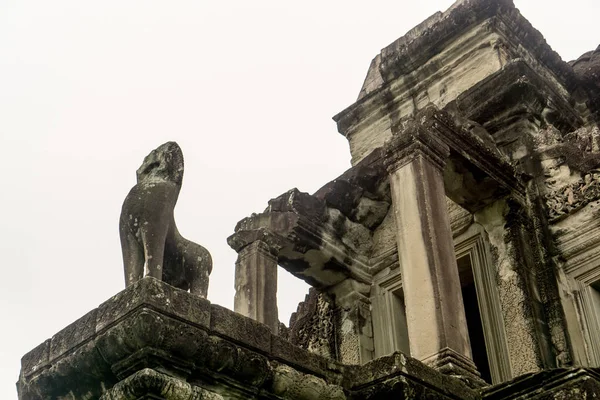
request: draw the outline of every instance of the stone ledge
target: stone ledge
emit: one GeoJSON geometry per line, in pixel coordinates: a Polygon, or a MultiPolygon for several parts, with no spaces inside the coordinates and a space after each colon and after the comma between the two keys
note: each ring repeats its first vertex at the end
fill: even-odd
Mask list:
{"type": "Polygon", "coordinates": [[[563,368],[559,369],[548,370],[537,373],[527,374],[505,383],[491,387],[483,391],[483,400],[504,400],[547,399],[576,400],[597,398],[600,394],[600,368],[563,368]]]}
{"type": "Polygon", "coordinates": [[[96,333],[99,333],[142,305],[148,307],[155,308],[201,327],[208,328],[210,324],[210,301],[197,296],[192,296],[188,293],[151,278],[145,278],[100,305],[97,310],[96,333]]]}
{"type": "MultiPolygon", "coordinates": [[[[441,374],[418,361],[401,353],[395,353],[389,356],[379,358],[361,366],[347,367],[344,376],[344,386],[350,389],[358,395],[357,399],[369,399],[377,392],[379,397],[384,392],[390,396],[420,392],[424,398],[474,400],[480,399],[478,392],[471,389],[465,384],[457,379],[441,374]],[[425,398],[425,392],[429,397],[425,398]]],[[[420,397],[405,397],[409,398],[422,398],[420,397]]]]}
{"type": "Polygon", "coordinates": [[[223,307],[216,305],[212,305],[211,310],[211,323],[210,327],[213,332],[236,342],[259,350],[265,353],[269,353],[271,348],[271,330],[265,325],[243,316],[223,307]]]}
{"type": "Polygon", "coordinates": [[[272,334],[266,326],[152,278],[145,278],[105,302],[34,349],[23,357],[21,374],[17,384],[20,400],[38,400],[66,398],[87,398],[118,399],[125,393],[132,398],[144,396],[177,400],[181,398],[219,398],[235,392],[234,398],[259,398],[340,400],[369,398],[364,394],[392,388],[427,394],[432,399],[476,399],[461,381],[444,376],[415,360],[400,354],[381,359],[361,367],[343,365],[301,349],[272,334]]]}
{"type": "Polygon", "coordinates": [[[107,301],[23,356],[21,375],[17,384],[20,400],[39,400],[67,398],[112,400],[126,398],[157,398],[169,400],[238,398],[251,399],[326,400],[407,398],[439,400],[502,400],[530,398],[542,394],[548,398],[580,399],[579,394],[600,394],[600,369],[559,369],[523,376],[511,382],[484,389],[482,393],[471,389],[458,379],[444,375],[401,353],[383,357],[361,366],[343,365],[303,350],[270,333],[266,326],[152,278],[145,278],[107,301]]]}
{"type": "Polygon", "coordinates": [[[65,328],[24,356],[18,387],[20,399],[36,399],[59,398],[68,394],[80,398],[98,398],[117,383],[143,370],[148,369],[184,382],[202,377],[201,381],[220,379],[255,392],[262,390],[270,391],[274,372],[280,364],[288,367],[299,377],[312,376],[326,386],[326,381],[340,381],[338,368],[330,371],[328,360],[291,345],[272,335],[266,326],[157,280],[148,277],[129,287],[65,328]]]}

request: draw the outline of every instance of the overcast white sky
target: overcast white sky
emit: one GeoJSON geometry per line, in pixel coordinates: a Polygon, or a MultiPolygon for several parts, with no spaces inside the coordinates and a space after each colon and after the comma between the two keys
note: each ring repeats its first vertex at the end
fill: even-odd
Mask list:
{"type": "MultiPolygon", "coordinates": [[[[171,139],[182,146],[186,162],[184,182],[175,217],[182,235],[209,248],[215,261],[208,299],[232,309],[235,253],[225,244],[237,221],[253,212],[262,212],[268,200],[294,187],[311,193],[350,167],[347,141],[338,133],[331,117],[355,101],[371,59],[385,46],[436,11],[450,7],[452,0],[387,1],[311,0],[299,2],[272,0],[189,1],[129,0],[0,0],[0,161],[4,181],[0,204],[3,214],[0,232],[0,250],[3,257],[0,289],[0,399],[14,399],[21,355],[124,288],[118,225],[121,203],[135,181],[135,171],[148,151],[171,139]]],[[[566,61],[600,44],[597,23],[600,7],[598,0],[543,1],[517,0],[516,5],[566,61]]],[[[289,278],[280,287],[280,313],[286,322],[307,287],[289,278]]]]}

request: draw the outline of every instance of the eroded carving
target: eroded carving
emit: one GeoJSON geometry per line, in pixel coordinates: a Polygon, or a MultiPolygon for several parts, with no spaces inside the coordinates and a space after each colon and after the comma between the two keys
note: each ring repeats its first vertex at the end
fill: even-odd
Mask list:
{"type": "Polygon", "coordinates": [[[554,126],[549,126],[538,134],[536,146],[540,156],[543,174],[544,195],[549,219],[553,222],[562,218],[584,207],[591,202],[600,199],[600,164],[599,141],[600,131],[596,128],[582,128],[563,136],[554,126]]]}
{"type": "Polygon", "coordinates": [[[315,376],[301,373],[286,365],[281,364],[274,367],[274,374],[272,386],[273,393],[286,399],[293,400],[345,400],[346,397],[341,387],[329,384],[325,381],[315,376]]]}
{"type": "Polygon", "coordinates": [[[114,400],[146,398],[160,398],[155,396],[159,396],[163,399],[168,400],[224,400],[221,395],[190,384],[184,381],[147,368],[135,373],[126,379],[120,382],[102,396],[99,400],[114,400]]]}
{"type": "Polygon", "coordinates": [[[123,203],[119,225],[125,272],[126,287],[149,275],[179,288],[206,298],[212,263],[211,255],[205,248],[182,237],[175,224],[173,213],[182,184],[184,168],[183,154],[176,142],[167,142],[151,152],[144,160],[137,172],[137,183],[131,190],[123,203]]]}
{"type": "Polygon", "coordinates": [[[552,191],[545,196],[548,209],[549,216],[551,220],[556,220],[582,208],[586,205],[593,201],[600,199],[600,170],[596,169],[585,175],[582,180],[570,184],[557,190],[552,191]]]}
{"type": "Polygon", "coordinates": [[[335,342],[334,315],[333,304],[325,293],[319,293],[316,289],[311,288],[304,301],[298,305],[298,310],[290,317],[289,339],[292,343],[313,353],[318,354],[331,359],[337,359],[335,342]]]}

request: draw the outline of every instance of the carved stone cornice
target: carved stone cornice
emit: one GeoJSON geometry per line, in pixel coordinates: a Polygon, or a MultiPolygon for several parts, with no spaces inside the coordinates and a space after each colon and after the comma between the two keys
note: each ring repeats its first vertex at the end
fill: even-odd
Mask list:
{"type": "Polygon", "coordinates": [[[600,390],[600,373],[597,368],[557,368],[535,373],[529,373],[517,378],[510,382],[487,388],[483,392],[483,400],[492,400],[513,399],[518,398],[525,399],[539,397],[549,399],[587,399],[596,397],[600,390]]]}
{"type": "Polygon", "coordinates": [[[480,374],[472,360],[458,353],[450,348],[447,347],[442,349],[436,354],[422,360],[427,365],[445,374],[459,377],[471,387],[478,388],[486,386],[486,383],[481,379],[480,374]]]}
{"type": "Polygon", "coordinates": [[[241,255],[244,249],[247,252],[259,252],[270,257],[277,258],[280,250],[286,245],[287,241],[284,237],[264,228],[260,228],[255,230],[241,230],[236,232],[227,239],[228,245],[241,255]],[[246,249],[251,246],[253,250],[246,249]]]}
{"type": "Polygon", "coordinates": [[[491,136],[479,125],[456,114],[441,110],[430,104],[412,118],[402,122],[394,129],[396,133],[384,145],[383,158],[387,171],[391,173],[417,157],[426,158],[431,165],[444,170],[444,184],[447,196],[459,205],[471,213],[500,198],[510,195],[516,199],[520,204],[525,205],[525,181],[530,178],[511,165],[506,157],[496,147],[491,136]]]}
{"type": "MultiPolygon", "coordinates": [[[[568,274],[576,278],[588,268],[595,268],[598,264],[598,260],[600,260],[600,225],[596,223],[591,223],[582,226],[578,226],[564,234],[556,234],[556,241],[560,256],[564,261],[564,271],[568,274]]],[[[558,227],[560,233],[560,225],[558,227]]]]}
{"type": "Polygon", "coordinates": [[[263,213],[255,214],[240,221],[236,227],[236,232],[228,238],[228,244],[238,252],[254,241],[264,241],[269,247],[269,251],[277,257],[278,264],[299,278],[318,288],[325,288],[336,284],[349,277],[362,282],[370,282],[366,257],[345,244],[340,236],[336,232],[324,201],[294,189],[270,201],[269,206],[263,213]],[[304,257],[310,251],[312,256],[304,257]],[[319,257],[315,257],[315,252],[319,252],[319,257]],[[303,273],[310,269],[309,275],[303,273]]]}
{"type": "Polygon", "coordinates": [[[344,377],[346,384],[355,390],[355,395],[351,398],[358,400],[397,399],[432,399],[443,398],[469,400],[480,400],[482,395],[471,389],[462,381],[443,374],[432,373],[433,369],[423,368],[423,364],[397,351],[389,356],[384,356],[360,366],[347,367],[344,377]],[[412,376],[419,376],[424,385],[419,385],[412,376]]]}
{"type": "Polygon", "coordinates": [[[451,157],[467,162],[478,169],[507,191],[511,193],[524,205],[525,186],[524,182],[531,178],[511,164],[495,145],[489,133],[472,121],[458,115],[451,115],[448,111],[438,110],[436,106],[430,105],[421,112],[423,122],[430,130],[435,132],[440,140],[450,147],[452,153],[459,155],[451,157]]]}
{"type": "Polygon", "coordinates": [[[385,157],[384,162],[389,173],[392,173],[419,157],[425,158],[433,165],[442,171],[450,154],[450,148],[437,137],[436,132],[431,131],[415,120],[409,120],[404,127],[399,129],[400,132],[387,141],[385,147],[385,157]]]}
{"type": "Polygon", "coordinates": [[[221,395],[190,384],[189,383],[149,368],[146,368],[133,374],[124,380],[120,382],[100,397],[100,400],[121,400],[125,398],[151,398],[147,396],[153,396],[166,400],[179,400],[183,399],[196,400],[221,400],[225,399],[221,395]]]}

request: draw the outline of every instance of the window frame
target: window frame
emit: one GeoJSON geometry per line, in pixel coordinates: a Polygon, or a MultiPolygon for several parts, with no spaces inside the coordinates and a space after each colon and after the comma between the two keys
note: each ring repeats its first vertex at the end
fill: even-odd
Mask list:
{"type": "Polygon", "coordinates": [[[471,266],[475,282],[479,310],[482,322],[489,366],[493,385],[512,379],[512,374],[500,297],[497,285],[497,274],[492,260],[486,233],[479,224],[474,223],[466,231],[454,238],[456,259],[469,255],[471,260],[471,266]]]}

